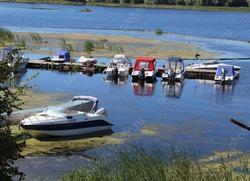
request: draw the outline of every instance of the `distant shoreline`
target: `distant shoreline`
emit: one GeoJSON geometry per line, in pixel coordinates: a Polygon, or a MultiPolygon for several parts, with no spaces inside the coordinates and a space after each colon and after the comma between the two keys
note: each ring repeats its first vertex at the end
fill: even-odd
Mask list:
{"type": "Polygon", "coordinates": [[[175,5],[162,5],[138,4],[133,4],[127,3],[121,4],[117,3],[113,3],[93,2],[89,2],[86,4],[84,4],[80,2],[75,2],[63,0],[0,0],[0,2],[19,3],[41,4],[55,4],[68,5],[72,5],[89,6],[93,6],[112,7],[118,7],[137,8],[156,9],[161,9],[180,10],[187,10],[206,11],[222,11],[241,12],[250,12],[250,7],[238,7],[218,6],[203,6],[175,5]]]}

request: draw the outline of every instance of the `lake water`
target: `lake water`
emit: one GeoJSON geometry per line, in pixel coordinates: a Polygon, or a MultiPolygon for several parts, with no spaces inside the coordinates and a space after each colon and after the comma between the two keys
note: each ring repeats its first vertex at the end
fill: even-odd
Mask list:
{"type": "Polygon", "coordinates": [[[130,30],[153,31],[158,28],[159,28],[166,32],[198,36],[217,38],[243,40],[250,40],[250,13],[205,11],[175,10],[171,10],[128,8],[91,7],[91,6],[86,7],[93,11],[87,14],[79,11],[85,7],[81,6],[49,5],[41,4],[26,4],[4,3],[0,3],[0,26],[12,27],[31,28],[39,28],[70,29],[88,29],[111,30],[130,30]]]}
{"type": "MultiPolygon", "coordinates": [[[[249,106],[250,98],[249,94],[250,86],[249,72],[250,68],[250,61],[227,61],[227,63],[234,64],[242,67],[240,79],[232,86],[224,86],[215,85],[213,81],[185,80],[184,86],[177,85],[170,87],[162,87],[161,78],[154,84],[150,84],[143,87],[132,84],[130,76],[126,83],[115,84],[106,82],[104,73],[91,76],[87,76],[80,73],[64,73],[55,71],[37,70],[31,69],[24,75],[23,80],[39,71],[39,76],[30,83],[36,85],[34,89],[40,92],[68,93],[72,95],[92,95],[98,97],[102,106],[106,108],[110,119],[114,125],[113,130],[117,133],[131,131],[135,133],[139,132],[139,128],[134,123],[141,122],[143,126],[157,128],[159,135],[152,137],[143,137],[138,144],[146,145],[150,143],[165,145],[176,145],[187,146],[202,154],[208,154],[213,151],[238,150],[250,150],[250,137],[249,133],[230,123],[230,118],[235,118],[250,124],[250,115],[249,106]]],[[[250,57],[250,46],[246,41],[250,40],[250,13],[199,11],[164,10],[150,9],[115,8],[99,7],[88,7],[93,11],[89,13],[81,13],[82,6],[28,4],[0,3],[0,26],[5,26],[12,30],[23,31],[63,33],[67,32],[74,33],[92,33],[106,35],[125,35],[135,37],[190,43],[220,54],[219,57],[250,57]],[[157,27],[172,33],[156,36],[153,32],[157,27]],[[143,33],[137,30],[150,30],[143,33]]],[[[21,168],[30,176],[41,176],[40,170],[47,170],[48,174],[52,176],[61,175],[60,171],[67,171],[74,167],[74,163],[79,159],[74,156],[66,159],[59,157],[54,158],[48,157],[28,158],[21,162],[21,168]],[[66,163],[71,166],[65,168],[66,163]],[[38,168],[37,162],[41,163],[38,168]]],[[[109,59],[100,59],[104,61],[109,61],[109,59]]],[[[26,54],[31,57],[35,55],[26,54]]]]}

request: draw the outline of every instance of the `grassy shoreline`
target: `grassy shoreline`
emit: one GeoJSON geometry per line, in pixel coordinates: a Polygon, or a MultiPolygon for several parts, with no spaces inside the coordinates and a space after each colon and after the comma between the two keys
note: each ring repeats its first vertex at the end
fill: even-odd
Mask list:
{"type": "Polygon", "coordinates": [[[151,4],[135,4],[125,3],[121,4],[117,3],[113,3],[95,2],[89,2],[86,4],[80,2],[76,2],[64,0],[0,0],[0,2],[5,2],[20,3],[24,3],[41,4],[39,3],[46,4],[53,4],[72,5],[90,6],[94,6],[113,7],[119,7],[138,8],[157,9],[164,9],[183,10],[188,10],[207,11],[224,11],[243,12],[250,12],[250,7],[238,7],[218,6],[201,6],[181,5],[165,5],[159,4],[155,5],[151,4]]]}
{"type": "Polygon", "coordinates": [[[249,180],[249,155],[242,153],[233,153],[232,155],[228,156],[221,154],[215,156],[216,160],[211,160],[205,162],[198,159],[192,159],[187,152],[177,152],[174,150],[169,153],[164,153],[156,148],[154,148],[153,153],[148,153],[144,150],[140,148],[135,148],[135,150],[123,151],[118,150],[118,152],[112,155],[114,161],[110,164],[107,158],[103,159],[103,158],[98,159],[90,166],[81,167],[61,177],[59,180],[63,181],[80,180],[90,181],[94,180],[113,181],[121,181],[128,180],[135,181],[148,180],[171,181],[200,181],[213,180],[242,181],[249,180]]]}
{"type": "Polygon", "coordinates": [[[162,5],[141,4],[135,4],[123,3],[125,4],[111,3],[94,2],[90,2],[86,4],[89,6],[94,6],[113,7],[122,7],[137,8],[156,9],[161,9],[184,10],[188,10],[207,11],[228,11],[245,12],[250,12],[250,7],[236,7],[218,6],[202,6],[178,5],[162,5]]]}

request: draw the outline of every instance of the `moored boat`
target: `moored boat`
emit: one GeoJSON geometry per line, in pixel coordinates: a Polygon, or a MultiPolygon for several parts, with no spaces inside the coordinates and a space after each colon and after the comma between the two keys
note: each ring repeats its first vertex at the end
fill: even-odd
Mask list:
{"type": "Polygon", "coordinates": [[[132,81],[134,82],[139,81],[154,82],[156,79],[156,60],[155,58],[147,57],[137,57],[136,60],[132,73],[132,81]]]}
{"type": "Polygon", "coordinates": [[[116,54],[118,55],[115,55],[111,62],[106,70],[107,76],[108,77],[127,77],[129,75],[129,71],[132,65],[131,61],[126,55],[120,54],[116,54]]]}
{"type": "Polygon", "coordinates": [[[63,62],[61,63],[66,62],[70,62],[70,55],[69,51],[61,50],[62,51],[57,51],[53,57],[52,56],[51,61],[56,62],[63,62]]]}
{"type": "MultiPolygon", "coordinates": [[[[231,64],[220,63],[219,61],[213,60],[214,61],[209,61],[201,63],[198,63],[192,64],[186,67],[186,69],[199,69],[212,70],[216,71],[219,65],[229,65],[231,64]]],[[[241,67],[233,65],[230,65],[235,67],[233,68],[237,71],[238,71],[242,68],[241,67]]]]}
{"type": "Polygon", "coordinates": [[[234,67],[235,66],[229,65],[219,65],[217,68],[215,76],[215,82],[218,83],[223,83],[221,84],[227,83],[232,84],[235,79],[239,78],[239,71],[236,71],[234,67]]]}
{"type": "Polygon", "coordinates": [[[97,60],[95,58],[91,57],[87,57],[81,56],[78,61],[80,63],[86,64],[89,65],[93,65],[97,63],[97,60]]]}
{"type": "Polygon", "coordinates": [[[165,69],[162,75],[162,81],[172,82],[177,81],[182,82],[184,80],[185,76],[185,72],[184,63],[183,59],[182,59],[178,57],[171,57],[167,59],[165,65],[165,69]]]}

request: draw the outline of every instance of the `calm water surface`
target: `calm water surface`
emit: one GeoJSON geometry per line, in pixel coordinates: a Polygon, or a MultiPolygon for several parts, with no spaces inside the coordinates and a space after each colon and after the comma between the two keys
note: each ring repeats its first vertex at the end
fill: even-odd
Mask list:
{"type": "Polygon", "coordinates": [[[190,35],[207,37],[229,39],[246,40],[250,40],[250,13],[230,12],[202,11],[178,10],[143,9],[133,8],[90,7],[87,7],[93,11],[90,13],[84,13],[79,11],[85,7],[81,6],[49,5],[41,4],[27,4],[5,3],[0,3],[0,26],[6,26],[12,28],[16,27],[27,28],[43,28],[66,29],[84,29],[117,30],[131,30],[154,31],[157,27],[167,32],[190,35]]]}
{"type": "MultiPolygon", "coordinates": [[[[139,139],[127,139],[128,143],[140,145],[146,148],[155,144],[161,146],[165,149],[171,146],[191,149],[194,152],[203,155],[211,154],[214,151],[224,151],[228,150],[249,151],[250,134],[229,122],[230,118],[235,118],[250,124],[249,98],[250,82],[248,72],[250,68],[250,61],[227,61],[227,63],[234,64],[242,67],[241,76],[232,86],[225,86],[215,85],[213,81],[191,80],[186,80],[183,86],[176,85],[170,88],[163,87],[161,83],[161,78],[154,84],[149,84],[142,87],[131,84],[131,77],[124,83],[120,83],[116,84],[105,81],[105,74],[99,74],[91,76],[87,76],[80,73],[65,73],[54,71],[54,72],[43,70],[39,71],[38,77],[30,82],[36,91],[52,93],[66,92],[73,96],[78,95],[94,95],[100,99],[100,104],[107,109],[109,118],[114,125],[113,129],[114,133],[132,132],[132,134],[136,134],[140,132],[141,127],[150,127],[154,129],[159,133],[155,136],[144,136],[139,139]],[[135,125],[139,122],[140,126],[135,125]],[[240,141],[234,141],[240,138],[240,141]]],[[[67,157],[40,157],[28,158],[20,162],[20,166],[30,178],[41,177],[45,175],[40,170],[52,170],[47,172],[48,178],[55,178],[68,171],[87,162],[76,155],[67,157]],[[30,169],[30,165],[34,165],[33,169],[30,169]]],[[[87,154],[97,153],[102,155],[106,152],[99,148],[85,152],[87,154]]],[[[22,79],[26,79],[38,71],[37,70],[29,70],[22,79]]]]}

